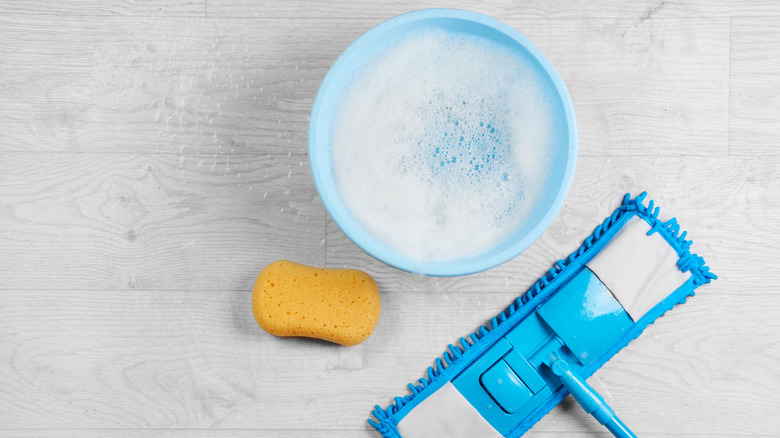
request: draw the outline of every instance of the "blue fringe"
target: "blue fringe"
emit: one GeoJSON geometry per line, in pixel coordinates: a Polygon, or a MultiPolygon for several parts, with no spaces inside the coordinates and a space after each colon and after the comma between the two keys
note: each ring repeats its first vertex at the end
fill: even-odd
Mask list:
{"type": "MultiPolygon", "coordinates": [[[[626,214],[633,213],[645,219],[651,227],[648,235],[658,232],[664,235],[679,257],[677,264],[682,272],[690,272],[695,287],[708,283],[717,278],[710,270],[702,257],[690,252],[692,240],[686,240],[687,232],[682,230],[675,217],[664,223],[658,217],[661,208],[654,206],[654,201],[650,200],[647,206],[643,204],[647,191],[632,199],[629,193],[625,195],[620,206],[602,224],[598,225],[590,236],[585,239],[582,245],[565,259],[558,260],[551,269],[523,294],[511,303],[505,310],[495,317],[486,325],[481,326],[467,338],[461,337],[459,341],[460,346],[450,344],[442,356],[436,358],[434,366],[428,367],[427,378],[418,379],[419,384],[409,383],[410,394],[403,397],[394,397],[394,403],[384,409],[377,405],[372,412],[377,421],[368,418],[368,423],[372,426],[385,438],[399,438],[400,435],[390,418],[410,402],[427,387],[435,382],[437,378],[442,372],[482,338],[500,325],[543,290],[569,265],[576,260],[598,241],[605,232],[626,214]]],[[[684,297],[681,303],[686,302],[684,297]]]]}

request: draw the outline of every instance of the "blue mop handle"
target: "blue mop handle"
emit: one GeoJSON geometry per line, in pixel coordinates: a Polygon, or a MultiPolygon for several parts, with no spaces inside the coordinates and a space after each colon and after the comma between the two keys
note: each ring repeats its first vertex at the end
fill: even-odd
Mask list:
{"type": "Polygon", "coordinates": [[[552,360],[550,367],[554,374],[560,377],[562,383],[586,412],[590,414],[610,431],[615,437],[622,438],[637,438],[618,418],[612,408],[605,402],[603,398],[588,385],[585,380],[571,371],[567,363],[559,357],[555,356],[552,360]]]}

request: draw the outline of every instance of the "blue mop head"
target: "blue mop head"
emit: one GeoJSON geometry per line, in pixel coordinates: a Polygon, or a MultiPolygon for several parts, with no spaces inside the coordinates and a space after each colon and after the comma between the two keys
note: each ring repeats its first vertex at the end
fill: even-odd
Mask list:
{"type": "MultiPolygon", "coordinates": [[[[658,218],[659,210],[652,201],[644,206],[645,192],[633,199],[626,193],[621,205],[584,242],[576,252],[559,261],[525,293],[487,324],[460,341],[460,346],[453,345],[428,368],[427,377],[409,384],[410,395],[399,397],[386,409],[376,406],[369,423],[386,438],[446,437],[520,437],[572,391],[583,408],[601,399],[596,394],[592,400],[581,400],[590,388],[583,382],[660,316],[695,293],[695,288],[717,278],[709,269],[702,258],[690,251],[691,244],[675,219],[664,222],[658,218]]],[[[598,418],[611,410],[607,407],[592,414],[618,436],[613,427],[618,418],[598,418]]]]}

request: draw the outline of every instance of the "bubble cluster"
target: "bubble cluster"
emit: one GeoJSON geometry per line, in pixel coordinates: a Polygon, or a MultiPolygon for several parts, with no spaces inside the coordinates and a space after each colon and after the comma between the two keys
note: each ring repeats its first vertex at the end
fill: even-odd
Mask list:
{"type": "Polygon", "coordinates": [[[542,182],[550,167],[549,148],[552,126],[549,107],[545,100],[541,80],[517,53],[492,41],[472,35],[438,30],[415,31],[375,55],[358,73],[338,109],[332,137],[333,170],[338,191],[351,212],[366,229],[401,254],[415,260],[429,262],[462,258],[485,251],[504,239],[523,224],[541,196],[542,182]]]}

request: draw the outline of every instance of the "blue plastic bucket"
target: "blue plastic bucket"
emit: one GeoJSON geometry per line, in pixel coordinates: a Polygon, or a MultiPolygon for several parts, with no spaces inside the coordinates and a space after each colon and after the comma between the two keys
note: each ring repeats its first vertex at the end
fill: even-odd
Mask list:
{"type": "Polygon", "coordinates": [[[316,96],[311,114],[308,137],[308,150],[313,179],[320,197],[329,214],[341,230],[359,247],[380,261],[406,271],[435,276],[465,275],[486,270],[514,258],[541,236],[562,206],[573,177],[577,151],[577,133],[574,111],[570,96],[562,80],[551,64],[531,42],[518,31],[488,16],[468,11],[445,9],[430,9],[411,12],[387,20],[362,35],[343,52],[327,73],[316,96]],[[487,38],[516,52],[542,79],[545,99],[551,107],[553,126],[553,139],[547,147],[551,147],[550,154],[553,158],[552,170],[544,182],[544,193],[528,219],[502,242],[484,252],[450,260],[429,262],[411,259],[398,253],[369,232],[351,213],[339,195],[333,173],[331,147],[331,140],[338,101],[350,86],[350,82],[370,57],[385,46],[387,41],[395,39],[408,32],[427,28],[438,28],[453,32],[461,32],[487,38]]]}

